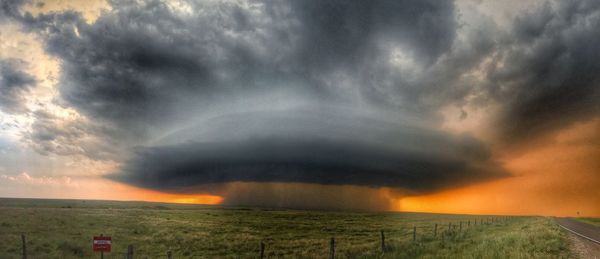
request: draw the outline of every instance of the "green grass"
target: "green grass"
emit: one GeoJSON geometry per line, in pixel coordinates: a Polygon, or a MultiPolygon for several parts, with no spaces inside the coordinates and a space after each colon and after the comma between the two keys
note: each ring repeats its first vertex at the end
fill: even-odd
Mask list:
{"type": "Polygon", "coordinates": [[[329,250],[329,239],[335,236],[336,258],[557,258],[570,257],[564,234],[549,219],[541,217],[515,217],[481,226],[481,220],[489,220],[490,216],[453,215],[414,213],[362,213],[251,209],[135,202],[109,202],[97,201],[0,199],[0,258],[18,258],[20,251],[20,233],[26,233],[29,255],[33,258],[43,258],[100,257],[91,252],[92,236],[102,233],[113,237],[113,253],[106,254],[105,258],[121,258],[128,244],[133,244],[138,258],[164,258],[168,250],[172,250],[175,258],[189,257],[200,258],[257,258],[260,241],[266,243],[266,257],[289,258],[326,258],[329,250]],[[384,255],[380,250],[380,229],[385,231],[387,248],[384,255]],[[417,242],[412,241],[412,227],[417,226],[417,242]],[[433,225],[438,223],[438,235],[433,237],[433,225]],[[464,223],[462,231],[457,230],[460,220],[464,223]],[[455,225],[448,231],[448,223],[455,225]]]}
{"type": "Polygon", "coordinates": [[[589,224],[599,227],[600,227],[600,218],[576,218],[576,220],[589,224]]]}

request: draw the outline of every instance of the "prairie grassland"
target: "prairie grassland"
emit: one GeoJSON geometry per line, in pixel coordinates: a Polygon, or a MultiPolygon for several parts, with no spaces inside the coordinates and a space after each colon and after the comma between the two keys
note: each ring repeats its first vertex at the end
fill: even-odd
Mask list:
{"type": "Polygon", "coordinates": [[[134,245],[136,258],[165,258],[167,251],[172,250],[174,258],[258,258],[260,241],[265,243],[266,258],[328,258],[330,237],[335,237],[335,258],[542,258],[554,258],[571,257],[564,233],[548,219],[541,217],[497,217],[492,223],[491,216],[430,214],[422,213],[373,213],[251,209],[239,208],[223,208],[211,206],[164,204],[157,203],[53,200],[0,199],[0,258],[19,258],[21,249],[20,233],[26,233],[29,258],[100,258],[91,251],[92,236],[102,233],[113,237],[113,252],[105,254],[105,258],[122,258],[128,244],[134,245]],[[386,251],[381,253],[380,230],[385,233],[386,251]],[[438,234],[434,237],[434,224],[438,224],[438,234]],[[415,242],[412,238],[415,225],[417,229],[415,242]]]}

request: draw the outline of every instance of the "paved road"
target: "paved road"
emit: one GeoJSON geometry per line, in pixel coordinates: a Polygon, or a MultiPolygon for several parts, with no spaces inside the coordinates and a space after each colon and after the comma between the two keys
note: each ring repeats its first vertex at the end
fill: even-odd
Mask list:
{"type": "Polygon", "coordinates": [[[594,242],[600,245],[600,228],[595,226],[578,221],[573,219],[565,218],[554,218],[556,223],[562,227],[575,234],[582,237],[594,242]]]}

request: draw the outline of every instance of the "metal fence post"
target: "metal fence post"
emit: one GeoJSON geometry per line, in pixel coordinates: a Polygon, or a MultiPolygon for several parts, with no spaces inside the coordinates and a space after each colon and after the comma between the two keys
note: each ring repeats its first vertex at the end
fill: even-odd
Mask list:
{"type": "Polygon", "coordinates": [[[332,237],[330,241],[330,259],[333,259],[334,258],[335,250],[335,241],[333,237],[332,237]]]}
{"type": "Polygon", "coordinates": [[[129,244],[131,245],[128,245],[127,250],[127,259],[132,259],[134,258],[134,254],[133,245],[129,244]]]}
{"type": "Polygon", "coordinates": [[[263,242],[261,240],[260,247],[260,259],[263,259],[264,257],[264,252],[265,246],[263,242]]]}
{"type": "Polygon", "coordinates": [[[22,257],[23,259],[27,259],[27,255],[26,240],[26,239],[24,232],[21,236],[22,242],[22,257]]]}
{"type": "Polygon", "coordinates": [[[382,252],[385,252],[385,237],[384,232],[382,229],[380,233],[381,235],[381,246],[382,252]]]}

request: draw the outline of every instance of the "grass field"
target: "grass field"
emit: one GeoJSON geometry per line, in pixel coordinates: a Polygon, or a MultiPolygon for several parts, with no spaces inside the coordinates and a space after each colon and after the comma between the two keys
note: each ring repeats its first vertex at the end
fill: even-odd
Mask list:
{"type": "Polygon", "coordinates": [[[491,216],[452,215],[413,213],[355,213],[223,208],[209,206],[165,204],[161,203],[52,200],[0,199],[0,258],[19,258],[21,246],[20,234],[26,233],[29,258],[43,258],[100,257],[91,251],[92,236],[102,233],[113,237],[113,252],[105,254],[105,258],[122,258],[128,244],[133,244],[137,258],[165,258],[168,250],[173,251],[174,258],[258,258],[260,241],[265,243],[265,257],[308,258],[328,258],[330,237],[335,237],[335,258],[465,258],[549,258],[570,257],[565,234],[546,217],[517,217],[509,218],[497,217],[495,222],[486,225],[481,223],[491,220],[491,216]],[[380,230],[385,231],[386,251],[381,253],[380,230]],[[416,241],[412,241],[413,226],[417,226],[416,241]],[[434,224],[438,224],[438,235],[433,237],[434,224]],[[453,224],[452,230],[448,232],[448,223],[453,224]],[[458,229],[462,220],[462,230],[458,229]]]}

